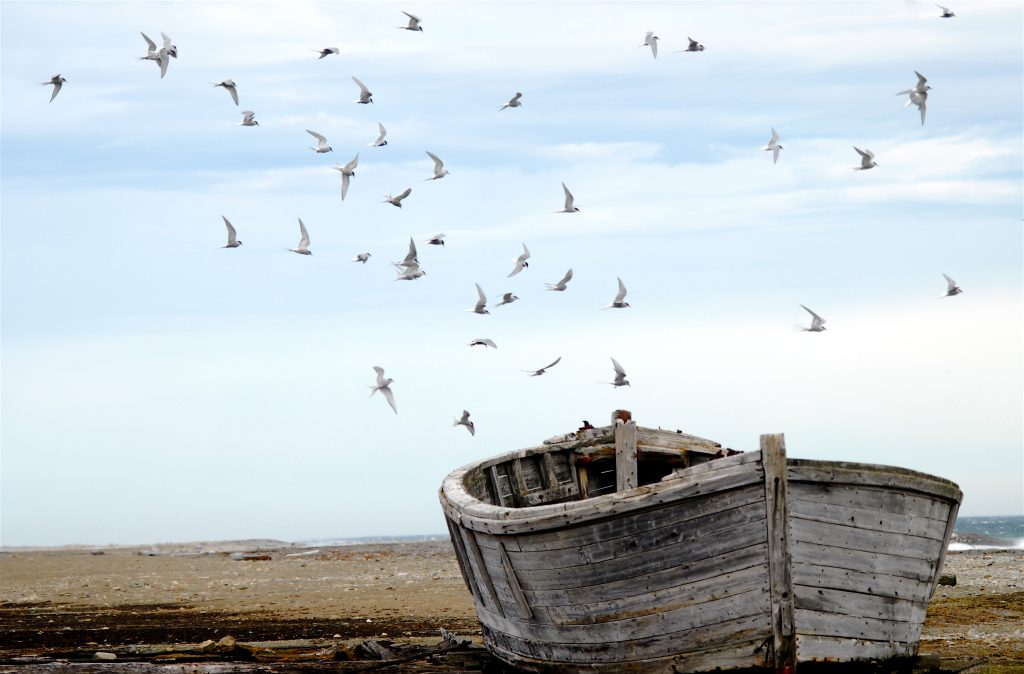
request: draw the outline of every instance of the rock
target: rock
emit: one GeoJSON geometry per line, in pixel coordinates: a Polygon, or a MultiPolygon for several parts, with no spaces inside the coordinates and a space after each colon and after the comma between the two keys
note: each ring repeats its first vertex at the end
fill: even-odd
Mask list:
{"type": "Polygon", "coordinates": [[[117,660],[117,655],[112,652],[96,651],[94,655],[94,659],[103,660],[117,660]]]}
{"type": "Polygon", "coordinates": [[[941,575],[938,582],[939,585],[950,586],[957,586],[957,580],[956,575],[949,574],[951,575],[941,575]]]}
{"type": "Polygon", "coordinates": [[[217,643],[209,639],[204,641],[198,645],[198,650],[203,651],[209,651],[213,649],[217,643]]]}
{"type": "Polygon", "coordinates": [[[220,639],[216,644],[218,650],[234,650],[237,644],[237,640],[232,636],[228,635],[220,639]]]}

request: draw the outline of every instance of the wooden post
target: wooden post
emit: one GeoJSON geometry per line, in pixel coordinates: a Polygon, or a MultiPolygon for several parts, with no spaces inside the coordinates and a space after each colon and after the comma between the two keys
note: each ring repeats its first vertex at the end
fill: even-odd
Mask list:
{"type": "Polygon", "coordinates": [[[615,444],[616,476],[616,492],[620,493],[638,487],[637,466],[637,439],[636,422],[632,420],[623,422],[617,421],[613,417],[615,444]]]}
{"type": "Polygon", "coordinates": [[[784,436],[780,434],[760,435],[760,444],[764,474],[768,545],[773,647],[773,666],[777,674],[791,674],[796,671],[797,659],[794,619],[794,603],[792,573],[792,560],[790,552],[789,497],[784,436]]]}

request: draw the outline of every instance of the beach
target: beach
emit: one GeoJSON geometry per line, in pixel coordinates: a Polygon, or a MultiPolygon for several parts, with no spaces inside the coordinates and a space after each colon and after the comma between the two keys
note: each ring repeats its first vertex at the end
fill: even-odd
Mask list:
{"type": "MultiPolygon", "coordinates": [[[[301,654],[306,661],[347,659],[366,640],[402,647],[431,647],[439,642],[442,628],[479,645],[480,635],[471,597],[465,586],[449,541],[441,540],[310,547],[271,541],[250,541],[97,548],[77,547],[3,551],[0,555],[0,626],[3,632],[0,661],[14,669],[60,660],[93,662],[97,657],[149,661],[161,653],[189,654],[200,661],[203,652],[229,661],[231,652],[248,661],[254,657],[252,649],[217,651],[216,642],[253,644],[262,659],[271,660],[276,656],[301,654]]],[[[1024,550],[978,550],[950,552],[942,573],[956,577],[956,586],[940,585],[929,607],[920,652],[940,657],[945,671],[1024,672],[1024,550]]]]}

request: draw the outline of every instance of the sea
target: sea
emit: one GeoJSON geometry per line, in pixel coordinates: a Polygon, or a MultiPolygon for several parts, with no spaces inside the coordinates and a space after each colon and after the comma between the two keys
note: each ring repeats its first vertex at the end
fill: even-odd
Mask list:
{"type": "Polygon", "coordinates": [[[975,549],[1024,549],[1024,516],[988,516],[958,517],[949,547],[950,552],[975,549]]]}

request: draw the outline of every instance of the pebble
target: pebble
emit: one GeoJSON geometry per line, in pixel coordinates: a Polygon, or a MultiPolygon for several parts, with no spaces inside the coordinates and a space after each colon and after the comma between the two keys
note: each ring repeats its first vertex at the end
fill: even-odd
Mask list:
{"type": "Polygon", "coordinates": [[[100,660],[113,660],[117,659],[117,655],[112,652],[98,651],[94,654],[94,658],[100,660]]]}

